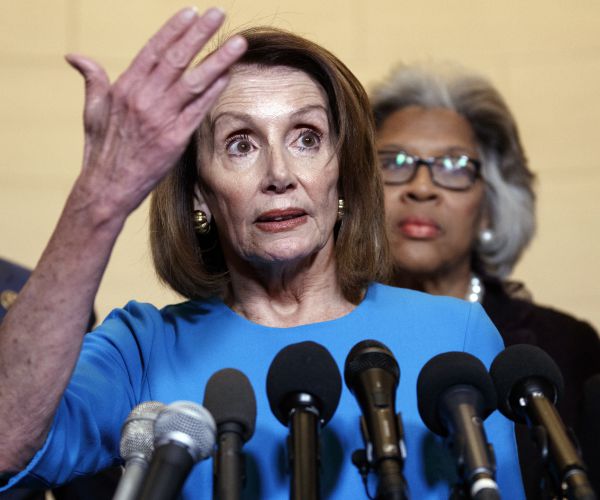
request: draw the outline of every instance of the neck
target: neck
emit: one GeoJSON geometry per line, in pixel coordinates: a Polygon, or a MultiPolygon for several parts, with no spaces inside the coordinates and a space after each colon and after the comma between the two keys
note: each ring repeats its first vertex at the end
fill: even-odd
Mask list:
{"type": "Polygon", "coordinates": [[[333,250],[326,255],[319,251],[316,256],[294,263],[287,263],[279,265],[270,264],[250,267],[246,265],[229,266],[231,282],[225,301],[234,311],[253,322],[267,326],[278,327],[288,327],[317,322],[332,320],[351,312],[355,305],[346,300],[339,285],[333,250]]]}
{"type": "Polygon", "coordinates": [[[427,273],[411,273],[401,269],[395,270],[393,284],[396,286],[418,290],[435,295],[449,296],[464,299],[469,291],[472,274],[470,267],[466,266],[460,269],[449,270],[445,272],[427,273]]]}

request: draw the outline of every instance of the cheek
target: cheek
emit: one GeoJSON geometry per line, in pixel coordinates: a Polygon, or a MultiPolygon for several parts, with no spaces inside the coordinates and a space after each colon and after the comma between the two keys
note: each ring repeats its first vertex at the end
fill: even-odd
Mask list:
{"type": "Polygon", "coordinates": [[[480,196],[467,200],[463,200],[459,203],[454,204],[450,209],[449,213],[451,214],[460,230],[463,235],[470,237],[471,241],[477,235],[482,217],[483,198],[480,196]]]}
{"type": "Polygon", "coordinates": [[[391,219],[399,205],[398,201],[400,197],[400,193],[398,192],[398,188],[392,188],[388,186],[384,186],[384,207],[386,219],[391,219]]]}
{"type": "Polygon", "coordinates": [[[251,198],[240,183],[227,183],[221,182],[213,185],[209,196],[207,196],[207,204],[218,226],[222,228],[240,221],[248,213],[249,205],[251,198]]]}
{"type": "Polygon", "coordinates": [[[334,199],[336,207],[337,207],[339,173],[337,163],[331,162],[321,169],[313,172],[305,178],[305,186],[307,186],[307,191],[314,193],[313,198],[321,199],[323,205],[329,205],[334,199]]]}

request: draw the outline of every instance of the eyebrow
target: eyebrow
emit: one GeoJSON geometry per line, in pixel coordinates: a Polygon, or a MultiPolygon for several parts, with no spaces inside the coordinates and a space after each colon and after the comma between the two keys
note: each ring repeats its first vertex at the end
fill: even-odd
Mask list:
{"type": "MultiPolygon", "coordinates": [[[[235,111],[224,111],[215,116],[216,117],[210,119],[210,127],[213,131],[218,120],[227,117],[232,117],[242,121],[253,121],[253,115],[235,111]]],[[[305,106],[293,112],[290,116],[291,119],[311,113],[313,111],[323,111],[328,119],[329,122],[329,113],[327,108],[320,104],[314,104],[305,106]]]]}

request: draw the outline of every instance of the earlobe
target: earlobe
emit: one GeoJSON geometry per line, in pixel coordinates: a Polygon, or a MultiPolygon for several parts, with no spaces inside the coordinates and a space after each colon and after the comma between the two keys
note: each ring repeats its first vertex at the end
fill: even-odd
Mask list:
{"type": "Polygon", "coordinates": [[[487,206],[484,206],[483,212],[479,224],[479,231],[477,236],[479,244],[484,247],[490,245],[494,241],[495,237],[495,233],[491,225],[491,220],[489,216],[489,210],[487,206]]]}
{"type": "Polygon", "coordinates": [[[197,185],[194,191],[194,196],[193,207],[194,211],[201,211],[205,213],[208,220],[212,220],[212,214],[205,201],[205,198],[199,186],[197,185]]]}
{"type": "Polygon", "coordinates": [[[479,223],[479,232],[490,231],[492,226],[492,221],[490,215],[490,209],[486,199],[482,200],[482,208],[479,223]]]}

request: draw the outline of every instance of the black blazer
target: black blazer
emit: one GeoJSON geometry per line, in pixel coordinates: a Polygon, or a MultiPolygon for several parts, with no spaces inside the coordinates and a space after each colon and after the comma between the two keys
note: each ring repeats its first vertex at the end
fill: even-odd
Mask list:
{"type": "MultiPolygon", "coordinates": [[[[561,371],[565,382],[564,398],[558,404],[558,410],[565,424],[573,429],[582,449],[584,460],[588,466],[590,479],[595,482],[596,489],[600,489],[600,464],[598,460],[598,452],[589,440],[590,430],[584,425],[583,416],[584,382],[594,375],[600,373],[600,339],[596,331],[587,323],[554,309],[537,305],[525,298],[524,288],[514,283],[502,283],[496,279],[484,278],[485,293],[482,305],[502,336],[506,346],[523,343],[535,345],[543,349],[554,359],[561,371]]],[[[543,472],[543,465],[526,426],[516,424],[516,435],[523,481],[528,500],[542,498],[539,487],[543,472]]]]}

